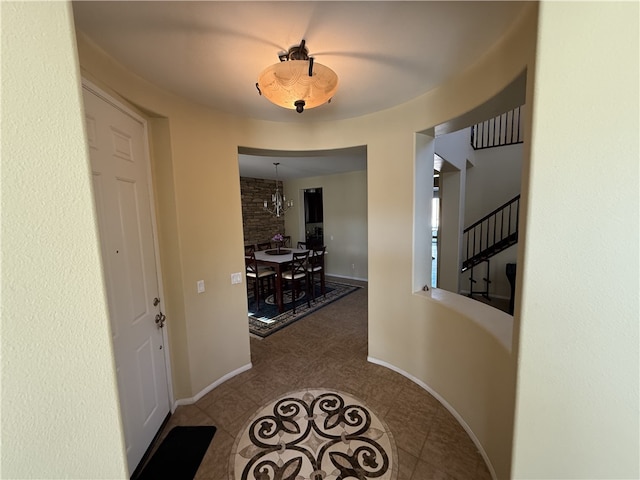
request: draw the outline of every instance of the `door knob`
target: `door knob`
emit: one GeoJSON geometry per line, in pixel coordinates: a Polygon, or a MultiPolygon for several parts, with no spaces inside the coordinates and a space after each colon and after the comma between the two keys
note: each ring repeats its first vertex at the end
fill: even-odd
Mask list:
{"type": "Polygon", "coordinates": [[[160,313],[156,315],[155,320],[156,325],[160,328],[163,328],[166,318],[166,317],[161,311],[160,313]]]}

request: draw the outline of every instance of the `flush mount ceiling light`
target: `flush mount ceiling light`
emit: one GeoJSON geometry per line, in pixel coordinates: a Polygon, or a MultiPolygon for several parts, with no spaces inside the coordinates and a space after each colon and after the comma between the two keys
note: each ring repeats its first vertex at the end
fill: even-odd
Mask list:
{"type": "Polygon", "coordinates": [[[259,93],[278,106],[290,109],[296,109],[297,113],[302,113],[304,109],[314,108],[330,101],[337,90],[338,78],[334,71],[324,65],[314,62],[314,58],[309,56],[304,39],[300,45],[290,48],[289,52],[279,55],[280,62],[270,66],[263,70],[259,76],[256,85],[259,93]]]}

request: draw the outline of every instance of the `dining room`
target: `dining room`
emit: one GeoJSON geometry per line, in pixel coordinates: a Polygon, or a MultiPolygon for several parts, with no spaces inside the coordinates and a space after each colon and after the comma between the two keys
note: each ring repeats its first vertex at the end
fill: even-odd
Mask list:
{"type": "Polygon", "coordinates": [[[266,269],[274,272],[273,278],[268,281],[254,279],[245,272],[251,333],[260,336],[265,332],[273,333],[273,327],[260,328],[274,323],[273,318],[284,316],[285,323],[293,317],[297,319],[353,291],[352,286],[366,284],[368,275],[366,146],[339,150],[316,152],[277,152],[240,148],[238,154],[245,254],[253,250],[260,270],[266,269]],[[316,250],[322,250],[322,284],[309,278],[296,299],[292,298],[294,285],[281,276],[291,269],[294,254],[309,253],[310,258],[316,250]],[[278,247],[283,249],[283,255],[275,254],[278,247]],[[312,296],[313,302],[305,303],[312,296]],[[325,286],[325,274],[329,279],[325,286]],[[292,313],[294,305],[298,311],[292,313]]]}
{"type": "Polygon", "coordinates": [[[255,244],[269,240],[277,233],[291,237],[292,245],[306,240],[304,202],[304,190],[322,188],[323,218],[323,239],[329,253],[327,257],[327,271],[338,277],[366,281],[368,276],[367,201],[367,173],[366,146],[327,151],[299,152],[269,151],[245,148],[240,148],[238,153],[244,238],[245,244],[255,244]],[[277,181],[287,202],[292,202],[292,206],[278,216],[271,213],[265,208],[265,201],[269,209],[276,186],[276,171],[273,162],[278,162],[277,181]]]}

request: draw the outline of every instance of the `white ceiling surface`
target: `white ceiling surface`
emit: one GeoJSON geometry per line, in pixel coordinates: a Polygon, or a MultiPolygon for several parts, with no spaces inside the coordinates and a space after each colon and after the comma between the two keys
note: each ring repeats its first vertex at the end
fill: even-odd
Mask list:
{"type": "MultiPolygon", "coordinates": [[[[526,2],[489,1],[372,1],[227,2],[211,1],[80,1],[73,3],[76,28],[134,73],[173,93],[219,110],[265,120],[285,122],[329,121],[360,116],[404,103],[428,91],[468,68],[499,40],[523,9],[526,2]],[[339,79],[338,90],[331,103],[299,113],[272,104],[258,93],[255,86],[259,73],[268,66],[279,61],[277,55],[302,41],[306,41],[310,57],[336,71],[339,79]]],[[[286,175],[285,161],[293,165],[293,156],[275,160],[269,156],[267,164],[280,160],[282,173],[286,175]]],[[[343,158],[334,162],[342,166],[347,161],[343,158]]],[[[305,157],[299,161],[316,164],[305,157]]],[[[307,170],[310,165],[301,165],[298,169],[307,170]]]]}
{"type": "Polygon", "coordinates": [[[246,149],[241,149],[239,157],[240,175],[244,177],[269,179],[276,180],[276,169],[273,162],[278,162],[278,179],[283,180],[321,176],[366,170],[366,147],[355,147],[353,148],[327,151],[303,153],[297,152],[268,152],[246,149]]]}

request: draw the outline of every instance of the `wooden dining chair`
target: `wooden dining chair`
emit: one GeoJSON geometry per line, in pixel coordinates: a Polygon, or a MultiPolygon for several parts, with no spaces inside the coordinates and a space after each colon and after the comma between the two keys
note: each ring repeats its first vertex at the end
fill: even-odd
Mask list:
{"type": "Polygon", "coordinates": [[[262,251],[266,250],[271,249],[271,242],[267,241],[269,242],[264,242],[258,243],[256,244],[256,248],[258,251],[262,251]]]}
{"type": "Polygon", "coordinates": [[[300,249],[307,249],[306,244],[306,242],[298,241],[297,244],[297,248],[300,249]]]}
{"type": "Polygon", "coordinates": [[[275,271],[271,269],[264,269],[260,268],[255,257],[255,252],[251,252],[249,255],[245,255],[245,264],[247,284],[249,279],[253,280],[254,299],[256,306],[256,311],[260,310],[260,291],[262,290],[263,297],[265,296],[264,281],[267,280],[268,291],[275,291],[275,271]],[[270,287],[273,279],[273,289],[270,287]]]}
{"type": "Polygon", "coordinates": [[[253,245],[246,245],[244,246],[245,256],[250,255],[250,254],[255,252],[255,245],[251,244],[253,245]]]}
{"type": "Polygon", "coordinates": [[[282,273],[282,279],[291,282],[292,292],[293,312],[295,315],[297,296],[301,289],[301,283],[304,282],[305,286],[307,301],[307,306],[310,307],[309,288],[307,269],[307,263],[309,256],[309,251],[303,252],[293,252],[292,256],[291,269],[282,273]]]}
{"type": "Polygon", "coordinates": [[[316,275],[319,276],[320,282],[320,291],[326,300],[325,272],[324,263],[324,258],[326,251],[326,246],[316,246],[312,248],[307,265],[307,271],[310,281],[309,287],[311,290],[313,299],[315,302],[315,279],[316,275]]]}

